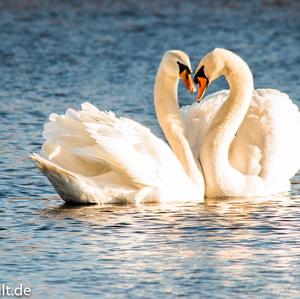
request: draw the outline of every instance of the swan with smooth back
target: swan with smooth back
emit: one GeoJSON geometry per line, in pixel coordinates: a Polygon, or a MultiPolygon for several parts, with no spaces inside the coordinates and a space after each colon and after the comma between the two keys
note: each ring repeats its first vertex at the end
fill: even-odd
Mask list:
{"type": "Polygon", "coordinates": [[[267,196],[290,190],[290,178],[296,174],[300,167],[300,140],[298,136],[300,129],[300,114],[298,108],[289,98],[286,94],[274,89],[254,89],[252,73],[247,64],[239,56],[228,50],[222,49],[215,49],[204,57],[199,63],[195,73],[194,80],[199,86],[197,101],[200,101],[209,84],[221,76],[225,76],[230,88],[230,91],[221,91],[211,95],[204,99],[199,103],[185,109],[184,119],[189,119],[190,128],[192,132],[188,138],[191,145],[196,144],[195,150],[200,150],[199,156],[205,179],[205,193],[207,197],[226,197],[230,196],[237,197],[267,196]]]}
{"type": "Polygon", "coordinates": [[[154,99],[157,116],[164,133],[173,150],[162,140],[158,138],[148,129],[135,121],[125,118],[118,118],[111,112],[100,111],[90,103],[83,103],[80,112],[69,108],[64,115],[50,114],[50,121],[45,125],[43,135],[45,141],[40,155],[33,154],[32,158],[40,169],[47,177],[61,198],[67,202],[80,203],[108,203],[131,202],[135,203],[159,201],[164,202],[192,201],[201,202],[204,197],[204,182],[199,163],[195,160],[184,134],[184,128],[179,115],[177,92],[180,77],[188,91],[193,92],[195,88],[192,80],[190,60],[183,51],[173,50],[165,53],[160,64],[156,77],[154,89],[154,99]]]}

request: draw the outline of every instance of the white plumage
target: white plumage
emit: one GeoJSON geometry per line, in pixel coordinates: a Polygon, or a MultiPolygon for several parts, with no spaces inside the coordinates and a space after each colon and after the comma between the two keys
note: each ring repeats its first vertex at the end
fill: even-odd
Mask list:
{"type": "MultiPolygon", "coordinates": [[[[177,201],[202,201],[204,196],[204,190],[195,185],[169,146],[162,140],[153,135],[150,130],[138,123],[127,118],[118,118],[111,112],[100,111],[90,103],[83,103],[80,112],[69,108],[64,115],[51,114],[49,118],[50,122],[45,124],[43,135],[45,141],[40,155],[33,154],[32,158],[47,177],[58,193],[66,202],[87,203],[100,203],[135,202],[133,203],[160,201],[164,202],[177,201]]],[[[161,96],[166,101],[177,102],[177,93],[173,93],[177,88],[179,79],[178,60],[190,67],[189,58],[182,51],[170,51],[165,54],[157,75],[170,79],[171,94],[162,82],[158,80],[155,88],[157,95],[161,96]]],[[[185,140],[179,125],[167,136],[185,140]]],[[[167,104],[164,108],[158,109],[161,113],[161,119],[169,115],[168,107],[172,106],[167,104]]],[[[197,167],[194,158],[189,162],[197,167]]]]}
{"type": "Polygon", "coordinates": [[[235,54],[225,49],[215,49],[201,60],[197,69],[204,69],[205,75],[211,82],[223,74],[230,85],[230,91],[221,91],[211,95],[198,104],[183,109],[182,114],[188,133],[187,138],[191,145],[194,155],[200,158],[205,178],[205,193],[207,197],[246,196],[266,196],[290,190],[290,180],[296,173],[300,167],[300,141],[299,137],[300,125],[300,114],[297,106],[289,99],[288,95],[273,89],[260,89],[254,90],[252,74],[247,64],[235,54]]]}
{"type": "MultiPolygon", "coordinates": [[[[300,166],[300,140],[298,137],[300,130],[300,114],[298,108],[286,94],[274,89],[257,89],[253,91],[253,95],[251,103],[247,113],[230,146],[229,157],[230,164],[244,174],[259,175],[264,171],[279,174],[283,179],[291,178],[298,170],[300,166]]],[[[212,121],[222,105],[227,99],[229,95],[229,90],[222,90],[206,97],[199,103],[182,107],[180,111],[186,128],[186,136],[195,157],[198,157],[202,143],[212,121]]]]}
{"type": "Polygon", "coordinates": [[[129,202],[194,200],[192,193],[193,187],[189,182],[182,167],[168,145],[152,134],[150,130],[136,122],[126,118],[118,118],[111,112],[100,111],[94,106],[88,103],[84,103],[80,112],[68,108],[65,115],[50,115],[50,122],[46,124],[43,135],[46,140],[41,155],[34,154],[32,157],[51,182],[60,196],[66,201],[82,203],[98,203],[129,202]]]}
{"type": "Polygon", "coordinates": [[[154,101],[158,120],[172,149],[160,139],[153,135],[150,130],[135,121],[125,118],[118,118],[111,112],[100,111],[89,103],[82,104],[82,110],[78,111],[69,108],[64,115],[51,114],[43,132],[45,140],[41,155],[33,154],[33,158],[52,184],[60,196],[67,202],[88,203],[97,203],[171,201],[202,201],[204,196],[204,181],[200,161],[205,178],[205,196],[210,197],[233,197],[266,196],[290,190],[290,178],[300,169],[300,140],[298,136],[300,129],[300,114],[298,108],[285,94],[273,89],[254,89],[251,71],[243,60],[231,52],[223,49],[216,49],[201,60],[199,66],[204,66],[211,82],[221,75],[225,75],[230,84],[230,91],[225,90],[212,94],[197,104],[184,107],[179,111],[177,95],[178,75],[178,60],[190,68],[190,62],[186,54],[180,51],[169,51],[164,55],[155,80],[154,101]]]}

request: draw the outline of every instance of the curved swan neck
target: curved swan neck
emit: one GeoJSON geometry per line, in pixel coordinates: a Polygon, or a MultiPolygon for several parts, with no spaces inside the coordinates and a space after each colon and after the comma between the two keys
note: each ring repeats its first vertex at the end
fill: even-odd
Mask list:
{"type": "Polygon", "coordinates": [[[246,114],[251,103],[253,91],[253,81],[252,74],[247,64],[235,54],[231,53],[232,54],[224,56],[224,66],[223,73],[230,87],[230,95],[216,115],[204,140],[200,154],[201,162],[205,176],[207,190],[209,196],[215,196],[209,192],[215,185],[215,181],[224,191],[228,186],[228,181],[238,184],[242,189],[245,182],[245,177],[231,167],[228,156],[230,145],[246,114]]]}
{"type": "Polygon", "coordinates": [[[232,101],[241,103],[242,102],[246,103],[251,102],[253,89],[254,89],[253,78],[251,71],[246,63],[239,57],[233,54],[225,61],[224,75],[229,85],[230,89],[230,98],[232,101]]]}
{"type": "Polygon", "coordinates": [[[170,117],[172,115],[180,120],[179,113],[179,108],[177,92],[178,88],[179,78],[171,77],[164,71],[163,66],[160,66],[157,73],[155,80],[154,91],[154,104],[157,118],[164,132],[166,128],[166,126],[162,124],[169,123],[171,122],[170,117]]]}
{"type": "Polygon", "coordinates": [[[253,88],[253,79],[252,74],[247,64],[239,57],[232,53],[224,57],[225,66],[223,72],[224,75],[230,87],[230,93],[228,98],[216,116],[212,123],[210,130],[210,132],[214,131],[218,135],[216,143],[220,144],[220,149],[222,149],[222,153],[227,157],[230,144],[242,122],[246,114],[252,99],[253,88]]]}
{"type": "Polygon", "coordinates": [[[224,139],[227,141],[222,144],[229,149],[230,144],[242,122],[246,114],[251,102],[254,87],[252,74],[247,64],[239,57],[233,54],[230,55],[225,63],[225,70],[224,75],[229,85],[230,89],[230,93],[228,98],[222,110],[223,114],[221,116],[223,120],[223,129],[227,134],[224,135],[224,139]]]}
{"type": "Polygon", "coordinates": [[[164,69],[164,66],[161,64],[158,70],[155,81],[154,90],[154,101],[155,109],[158,121],[174,153],[183,167],[186,173],[196,185],[204,190],[204,184],[203,177],[200,166],[198,167],[191,151],[190,146],[185,137],[184,130],[184,126],[180,116],[177,91],[178,89],[179,77],[170,77],[164,69]]]}

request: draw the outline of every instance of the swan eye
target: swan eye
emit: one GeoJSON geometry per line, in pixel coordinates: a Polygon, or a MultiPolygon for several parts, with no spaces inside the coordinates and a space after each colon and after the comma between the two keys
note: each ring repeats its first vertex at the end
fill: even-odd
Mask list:
{"type": "Polygon", "coordinates": [[[191,74],[192,73],[188,66],[187,66],[183,64],[178,61],[177,62],[177,63],[179,67],[179,74],[182,74],[185,70],[187,74],[191,74]]]}
{"type": "Polygon", "coordinates": [[[207,84],[209,81],[206,75],[205,74],[204,70],[204,66],[201,66],[201,67],[197,72],[194,77],[194,83],[197,84],[197,83],[202,84],[199,82],[199,78],[203,78],[207,80],[207,84]]]}
{"type": "Polygon", "coordinates": [[[201,67],[197,72],[194,77],[194,83],[197,84],[198,84],[198,93],[196,98],[197,102],[200,102],[209,84],[209,80],[206,76],[204,72],[204,66],[201,66],[201,67]]]}

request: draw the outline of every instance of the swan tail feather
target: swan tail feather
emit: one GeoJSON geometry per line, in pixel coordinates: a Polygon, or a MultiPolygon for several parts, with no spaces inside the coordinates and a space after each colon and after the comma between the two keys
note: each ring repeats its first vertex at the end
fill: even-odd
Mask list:
{"type": "Polygon", "coordinates": [[[139,189],[133,188],[125,182],[120,175],[116,180],[116,175],[112,172],[106,179],[100,178],[100,185],[96,178],[91,180],[71,172],[40,156],[34,153],[31,156],[32,160],[36,163],[37,167],[43,172],[59,195],[64,201],[69,203],[88,204],[129,203],[133,202],[137,203],[156,202],[160,199],[157,189],[147,186],[139,189]]]}
{"type": "Polygon", "coordinates": [[[77,203],[99,203],[99,193],[97,197],[95,188],[87,184],[77,175],[69,171],[34,153],[30,156],[36,163],[38,167],[46,176],[53,186],[56,191],[64,201],[68,202],[77,203]]]}

